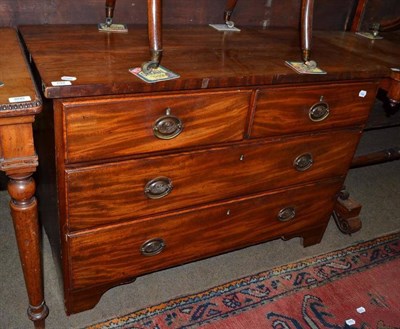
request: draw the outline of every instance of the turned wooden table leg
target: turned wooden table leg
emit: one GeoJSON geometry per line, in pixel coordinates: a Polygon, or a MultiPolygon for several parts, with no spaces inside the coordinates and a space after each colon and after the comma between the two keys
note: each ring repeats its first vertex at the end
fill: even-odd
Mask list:
{"type": "Polygon", "coordinates": [[[398,106],[400,103],[400,68],[392,68],[391,71],[391,76],[390,83],[389,87],[387,91],[387,96],[392,107],[398,106]]]}
{"type": "Polygon", "coordinates": [[[44,300],[44,292],[42,270],[42,265],[40,247],[40,234],[37,210],[37,202],[35,196],[35,183],[29,172],[25,175],[9,175],[8,191],[11,197],[10,206],[23,272],[29,300],[28,315],[29,319],[33,321],[35,328],[40,329],[45,328],[45,319],[49,312],[44,300]]]}

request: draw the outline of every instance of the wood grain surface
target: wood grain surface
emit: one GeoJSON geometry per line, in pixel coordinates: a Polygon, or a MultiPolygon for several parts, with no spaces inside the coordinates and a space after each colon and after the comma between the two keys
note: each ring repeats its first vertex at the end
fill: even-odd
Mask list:
{"type": "Polygon", "coordinates": [[[31,26],[19,27],[35,64],[40,72],[45,89],[45,97],[54,98],[105,95],[146,92],[184,90],[294,83],[333,81],[347,79],[369,79],[386,77],[390,75],[389,63],[397,63],[399,49],[393,49],[387,53],[382,50],[392,48],[392,44],[388,39],[373,43],[352,33],[336,32],[314,32],[313,49],[313,58],[327,74],[311,75],[299,74],[284,64],[286,60],[295,61],[301,60],[299,33],[295,30],[265,30],[253,28],[245,28],[239,33],[222,33],[207,27],[180,27],[164,29],[164,51],[162,65],[181,75],[178,79],[150,84],[144,82],[130,73],[129,68],[138,67],[149,58],[149,54],[146,27],[132,29],[126,34],[110,34],[98,32],[96,26],[62,26],[31,26]],[[63,75],[74,76],[78,79],[70,86],[54,87],[51,82],[60,80],[63,75]]]}
{"type": "Polygon", "coordinates": [[[263,241],[270,238],[294,234],[301,236],[303,232],[317,228],[323,231],[332,210],[336,194],[341,185],[341,180],[333,180],[312,184],[245,199],[172,215],[112,226],[89,232],[68,235],[71,260],[71,288],[76,289],[98,285],[131,277],[204,257],[263,241]],[[154,238],[162,238],[166,245],[165,250],[154,256],[143,256],[139,250],[143,243],[154,238]],[[280,210],[289,206],[296,209],[296,215],[293,220],[286,222],[279,221],[277,217],[280,210]]]}
{"type": "Polygon", "coordinates": [[[66,170],[65,176],[67,193],[66,202],[69,206],[67,217],[67,224],[70,230],[83,229],[177,209],[240,196],[317,180],[344,175],[347,171],[360,136],[360,130],[347,130],[326,134],[317,134],[300,138],[283,138],[279,141],[259,142],[167,156],[159,156],[76,169],[66,170]],[[161,199],[151,200],[145,196],[144,189],[147,182],[160,176],[171,178],[174,188],[170,194],[161,199]],[[297,171],[292,164],[299,155],[311,153],[315,164],[309,169],[303,172],[297,171]]]}
{"type": "Polygon", "coordinates": [[[0,31],[1,44],[0,51],[0,117],[5,117],[27,115],[39,113],[41,109],[41,99],[33,82],[26,58],[15,29],[9,28],[1,28],[0,31]],[[14,98],[14,101],[10,101],[10,98],[14,98]]]}
{"type": "Polygon", "coordinates": [[[255,115],[252,126],[250,136],[256,138],[304,132],[308,132],[333,128],[364,124],[369,115],[370,109],[375,99],[377,87],[377,83],[362,83],[360,84],[344,84],[346,85],[335,84],[301,87],[295,89],[291,88],[271,88],[261,89],[257,99],[255,115]],[[325,120],[318,121],[312,121],[310,118],[310,109],[316,104],[323,102],[327,104],[329,113],[325,120]]]}
{"type": "Polygon", "coordinates": [[[136,155],[145,153],[208,145],[219,143],[238,141],[243,139],[250,102],[251,91],[213,92],[182,94],[170,94],[162,96],[144,97],[133,97],[79,101],[63,101],[63,124],[67,127],[64,138],[66,147],[66,161],[70,163],[136,155]],[[168,108],[171,115],[179,119],[183,127],[182,132],[174,138],[165,140],[156,137],[153,128],[157,120],[165,116],[168,108]]]}

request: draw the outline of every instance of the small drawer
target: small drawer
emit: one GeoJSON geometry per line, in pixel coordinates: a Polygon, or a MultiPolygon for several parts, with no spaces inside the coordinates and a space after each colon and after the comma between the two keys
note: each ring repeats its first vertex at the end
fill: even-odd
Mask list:
{"type": "Polygon", "coordinates": [[[67,200],[67,220],[69,229],[73,231],[132,219],[218,201],[243,195],[256,193],[331,177],[336,177],[345,175],[351,162],[360,134],[359,130],[345,130],[328,133],[302,136],[273,141],[256,141],[244,144],[165,156],[157,156],[83,168],[66,170],[67,200]]]}
{"type": "Polygon", "coordinates": [[[333,209],[336,196],[342,185],[342,179],[322,182],[239,200],[179,213],[116,225],[97,230],[68,235],[69,269],[72,289],[78,289],[122,280],[187,262],[280,237],[302,236],[302,233],[311,232],[319,229],[323,233],[333,209]]]}
{"type": "Polygon", "coordinates": [[[103,159],[188,147],[242,140],[244,133],[250,98],[250,91],[233,91],[229,92],[221,92],[186,94],[172,94],[161,96],[131,97],[73,101],[64,101],[61,107],[64,112],[63,118],[65,153],[66,162],[70,163],[103,159]]]}
{"type": "Polygon", "coordinates": [[[339,127],[365,125],[376,96],[377,84],[373,83],[357,83],[343,85],[339,84],[335,85],[303,87],[296,87],[263,89],[259,91],[253,123],[250,133],[251,138],[257,138],[287,134],[306,132],[339,127]]]}

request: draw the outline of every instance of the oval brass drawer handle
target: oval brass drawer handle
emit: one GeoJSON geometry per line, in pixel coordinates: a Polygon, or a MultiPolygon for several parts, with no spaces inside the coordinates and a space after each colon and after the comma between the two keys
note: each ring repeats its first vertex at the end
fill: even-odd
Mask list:
{"type": "Polygon", "coordinates": [[[309,110],[309,116],[310,120],[316,122],[325,120],[329,115],[330,113],[329,105],[325,102],[319,102],[311,106],[311,108],[309,110]]]}
{"type": "Polygon", "coordinates": [[[160,253],[165,249],[166,245],[163,239],[161,238],[156,238],[148,240],[141,245],[140,250],[141,254],[145,256],[154,256],[160,253]]]}
{"type": "Polygon", "coordinates": [[[295,218],[296,214],[296,211],[294,207],[288,207],[281,209],[278,214],[278,220],[282,222],[286,222],[295,218]]]}
{"type": "Polygon", "coordinates": [[[151,180],[145,185],[144,192],[146,196],[150,199],[159,199],[164,197],[171,193],[171,192],[173,188],[172,180],[167,177],[160,176],[155,178],[151,180]]]}
{"type": "Polygon", "coordinates": [[[314,161],[313,158],[312,154],[308,153],[307,153],[300,155],[294,160],[293,165],[297,171],[305,171],[312,167],[314,161]]]}
{"type": "Polygon", "coordinates": [[[171,109],[167,107],[166,111],[166,115],[162,116],[156,120],[153,126],[153,132],[156,137],[160,139],[167,140],[172,139],[178,136],[182,132],[183,128],[183,123],[178,117],[171,115],[171,109]]]}

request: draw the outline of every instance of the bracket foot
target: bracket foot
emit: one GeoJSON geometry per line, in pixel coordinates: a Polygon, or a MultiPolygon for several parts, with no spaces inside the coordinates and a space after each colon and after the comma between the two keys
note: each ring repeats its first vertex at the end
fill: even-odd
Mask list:
{"type": "Polygon", "coordinates": [[[340,231],[345,234],[351,234],[356,232],[361,229],[362,225],[359,215],[361,210],[361,204],[351,198],[350,197],[348,192],[343,188],[338,197],[334,209],[333,216],[336,223],[340,231]]]}

